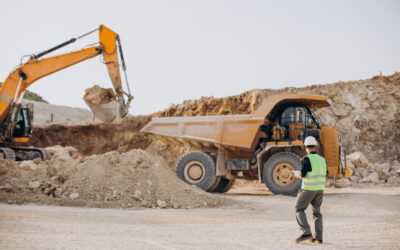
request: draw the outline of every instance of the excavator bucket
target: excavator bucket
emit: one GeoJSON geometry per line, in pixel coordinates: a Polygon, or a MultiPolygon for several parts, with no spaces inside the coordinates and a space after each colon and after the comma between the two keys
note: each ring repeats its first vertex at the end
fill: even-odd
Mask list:
{"type": "Polygon", "coordinates": [[[116,96],[114,92],[111,88],[108,89],[102,88],[97,85],[93,87],[85,90],[85,95],[83,98],[86,103],[90,108],[94,115],[99,119],[106,122],[111,122],[117,118],[120,118],[126,115],[127,113],[125,110],[123,103],[117,101],[116,96]]]}

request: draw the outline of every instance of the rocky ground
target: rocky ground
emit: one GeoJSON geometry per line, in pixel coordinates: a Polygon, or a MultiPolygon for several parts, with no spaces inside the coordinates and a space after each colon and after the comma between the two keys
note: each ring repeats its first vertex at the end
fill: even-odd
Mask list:
{"type": "MultiPolygon", "coordinates": [[[[327,185],[335,187],[346,187],[351,186],[365,188],[384,186],[400,187],[400,135],[400,72],[389,76],[380,76],[365,80],[345,82],[325,85],[315,85],[303,88],[288,88],[277,90],[252,90],[239,95],[223,98],[208,97],[184,102],[152,115],[129,117],[110,123],[50,124],[46,122],[36,126],[30,140],[30,144],[40,147],[50,147],[53,155],[51,160],[44,162],[37,161],[18,163],[1,160],[0,177],[0,201],[10,203],[31,203],[99,207],[172,207],[179,208],[223,206],[232,202],[228,198],[208,194],[179,181],[173,172],[176,162],[187,151],[182,145],[164,142],[138,132],[153,116],[173,116],[241,114],[254,112],[267,95],[281,93],[299,93],[327,95],[332,106],[316,111],[328,125],[336,129],[341,133],[343,145],[349,154],[346,163],[355,172],[350,179],[330,180],[327,185]]],[[[239,182],[236,186],[247,185],[247,183],[239,182]]]]}
{"type": "MultiPolygon", "coordinates": [[[[321,210],[324,217],[324,245],[318,245],[308,242],[297,244],[293,240],[301,234],[295,219],[294,202],[296,197],[273,195],[263,188],[261,194],[254,185],[245,189],[235,188],[234,192],[225,195],[236,201],[238,205],[217,208],[183,209],[136,209],[132,210],[87,208],[75,207],[0,204],[0,249],[336,249],[399,249],[400,221],[400,193],[398,188],[373,188],[369,189],[351,188],[327,188],[321,210]]],[[[307,209],[307,216],[313,230],[311,209],[307,209]]]]}
{"type": "Polygon", "coordinates": [[[56,146],[48,148],[52,159],[45,161],[36,160],[32,161],[16,162],[0,158],[0,202],[10,203],[30,203],[72,206],[132,208],[140,207],[155,208],[183,208],[216,207],[234,204],[227,198],[207,193],[194,186],[189,185],[179,180],[162,158],[140,149],[136,149],[120,154],[114,151],[109,152],[99,155],[83,156],[73,148],[56,146]]]}

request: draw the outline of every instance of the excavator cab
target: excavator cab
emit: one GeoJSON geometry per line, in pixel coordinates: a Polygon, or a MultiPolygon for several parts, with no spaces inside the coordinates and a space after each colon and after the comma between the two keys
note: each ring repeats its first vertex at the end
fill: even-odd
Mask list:
{"type": "Polygon", "coordinates": [[[33,112],[33,108],[32,104],[27,104],[29,105],[23,106],[21,107],[17,120],[13,134],[13,138],[29,138],[30,135],[32,131],[33,112]]]}

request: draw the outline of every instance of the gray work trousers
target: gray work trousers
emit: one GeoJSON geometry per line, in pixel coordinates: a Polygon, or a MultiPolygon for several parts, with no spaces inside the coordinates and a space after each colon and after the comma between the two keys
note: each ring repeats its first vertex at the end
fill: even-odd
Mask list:
{"type": "Polygon", "coordinates": [[[323,198],[323,190],[314,191],[304,190],[300,190],[297,196],[296,201],[295,207],[296,213],[296,219],[298,223],[300,228],[304,234],[311,234],[311,230],[306,217],[305,211],[310,203],[311,203],[313,210],[313,218],[315,222],[315,238],[322,241],[323,223],[323,217],[320,211],[321,206],[323,198]]]}

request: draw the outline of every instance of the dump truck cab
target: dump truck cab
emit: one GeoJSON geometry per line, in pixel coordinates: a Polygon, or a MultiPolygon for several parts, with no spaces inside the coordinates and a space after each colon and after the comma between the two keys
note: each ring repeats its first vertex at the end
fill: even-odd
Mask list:
{"type": "Polygon", "coordinates": [[[346,174],[341,162],[339,136],[335,130],[324,125],[313,111],[320,108],[329,106],[327,98],[323,96],[292,94],[288,95],[271,95],[267,97],[253,114],[242,115],[180,117],[155,118],[140,131],[155,135],[162,140],[183,143],[189,152],[180,159],[176,166],[176,174],[184,181],[211,192],[226,192],[232,186],[235,179],[242,178],[264,182],[271,192],[278,194],[293,195],[297,193],[301,186],[301,179],[295,179],[291,170],[300,170],[302,157],[306,155],[305,148],[303,142],[307,136],[314,136],[319,143],[317,152],[326,158],[329,177],[341,178],[346,174]]]}

